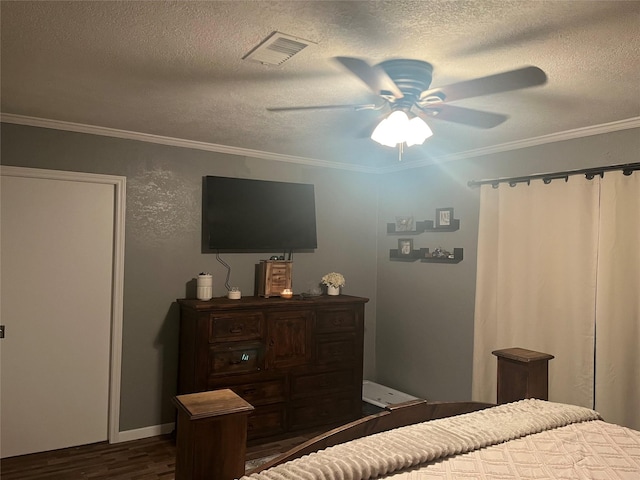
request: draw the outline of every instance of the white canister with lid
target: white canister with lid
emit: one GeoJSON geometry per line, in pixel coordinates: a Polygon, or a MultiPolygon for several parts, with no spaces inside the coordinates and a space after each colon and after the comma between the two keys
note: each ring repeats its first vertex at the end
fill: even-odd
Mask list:
{"type": "Polygon", "coordinates": [[[199,273],[197,280],[197,299],[205,301],[211,300],[213,296],[212,287],[213,289],[212,275],[205,273],[199,273]]]}

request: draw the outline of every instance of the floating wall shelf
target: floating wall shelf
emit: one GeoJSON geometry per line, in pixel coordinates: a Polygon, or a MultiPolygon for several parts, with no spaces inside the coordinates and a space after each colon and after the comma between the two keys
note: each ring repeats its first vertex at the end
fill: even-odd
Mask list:
{"type": "Polygon", "coordinates": [[[389,254],[391,260],[409,262],[414,262],[418,260],[422,263],[440,263],[455,264],[460,263],[463,259],[463,248],[453,248],[453,258],[443,257],[432,257],[429,248],[421,248],[418,250],[413,250],[407,255],[402,255],[398,253],[398,249],[391,249],[389,254]]]}
{"type": "MultiPolygon", "coordinates": [[[[440,221],[426,220],[413,222],[413,217],[396,217],[397,223],[387,223],[387,235],[412,236],[428,232],[432,233],[437,232],[445,233],[458,231],[460,227],[460,220],[453,218],[453,208],[440,208],[436,210],[436,220],[440,221]],[[397,230],[398,225],[410,225],[414,228],[397,230]],[[437,226],[438,223],[447,224],[443,226],[437,226]]],[[[403,239],[398,239],[398,248],[390,250],[389,256],[392,261],[413,262],[418,260],[422,263],[442,263],[455,264],[463,261],[463,248],[454,248],[453,253],[445,256],[439,256],[438,250],[435,257],[428,248],[413,249],[413,240],[409,238],[403,239]]]]}
{"type": "Polygon", "coordinates": [[[395,261],[414,262],[420,258],[420,250],[412,250],[409,254],[403,255],[399,254],[398,249],[391,249],[389,254],[391,259],[395,261]]]}
{"type": "Polygon", "coordinates": [[[459,230],[460,224],[460,219],[452,219],[451,225],[444,227],[434,227],[434,220],[417,221],[415,224],[415,230],[396,231],[396,223],[387,223],[387,234],[394,235],[415,235],[427,232],[453,232],[459,230]]]}
{"type": "Polygon", "coordinates": [[[453,258],[443,257],[431,257],[428,248],[423,248],[419,250],[421,255],[419,260],[424,263],[454,263],[452,264],[460,263],[463,259],[463,248],[453,248],[453,258]]]}

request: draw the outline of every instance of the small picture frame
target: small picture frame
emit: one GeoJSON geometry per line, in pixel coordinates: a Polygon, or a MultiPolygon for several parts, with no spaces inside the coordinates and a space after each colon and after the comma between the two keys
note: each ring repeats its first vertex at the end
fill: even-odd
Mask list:
{"type": "Polygon", "coordinates": [[[414,222],[414,216],[396,216],[395,223],[395,231],[397,232],[414,231],[415,227],[414,222]]]}
{"type": "Polygon", "coordinates": [[[413,239],[404,238],[398,240],[398,256],[403,257],[411,257],[413,254],[413,239]]]}
{"type": "Polygon", "coordinates": [[[436,228],[450,227],[452,225],[454,216],[454,208],[437,208],[436,211],[435,224],[436,228]]]}

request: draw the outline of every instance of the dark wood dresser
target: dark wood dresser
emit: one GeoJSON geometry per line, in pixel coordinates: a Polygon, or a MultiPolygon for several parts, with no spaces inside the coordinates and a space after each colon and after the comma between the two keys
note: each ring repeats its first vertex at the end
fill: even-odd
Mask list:
{"type": "Polygon", "coordinates": [[[361,416],[361,405],[363,360],[364,306],[368,298],[340,295],[285,299],[278,297],[245,297],[233,301],[223,297],[205,301],[190,299],[178,299],[181,311],[178,395],[228,388],[255,407],[248,419],[248,440],[261,439],[294,431],[347,422],[361,416]]]}

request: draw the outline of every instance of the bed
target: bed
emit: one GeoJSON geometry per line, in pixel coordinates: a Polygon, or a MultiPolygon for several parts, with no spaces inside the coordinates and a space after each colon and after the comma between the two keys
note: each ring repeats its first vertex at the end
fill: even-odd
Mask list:
{"type": "Polygon", "coordinates": [[[640,480],[640,432],[607,422],[593,409],[547,401],[547,363],[553,356],[519,348],[491,352],[498,357],[498,405],[478,402],[434,402],[418,399],[388,406],[382,411],[333,429],[306,442],[253,470],[245,471],[245,462],[247,417],[254,408],[229,389],[178,396],[176,480],[362,480],[375,478],[399,480],[512,480],[555,479],[640,480]]]}
{"type": "Polygon", "coordinates": [[[471,402],[447,403],[410,402],[390,408],[385,412],[365,418],[316,438],[258,468],[245,474],[242,480],[280,480],[297,479],[320,480],[356,480],[374,478],[384,478],[397,480],[472,479],[640,479],[640,432],[605,422],[597,412],[586,408],[533,399],[528,399],[496,406],[471,402]]]}

